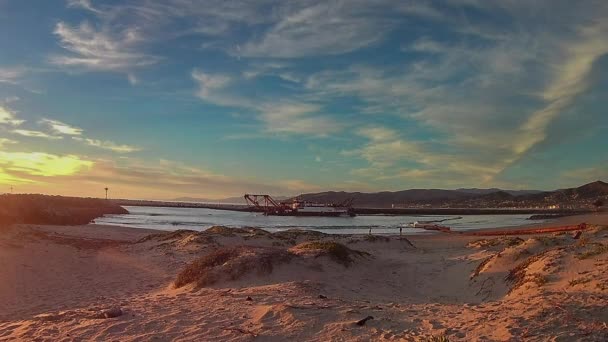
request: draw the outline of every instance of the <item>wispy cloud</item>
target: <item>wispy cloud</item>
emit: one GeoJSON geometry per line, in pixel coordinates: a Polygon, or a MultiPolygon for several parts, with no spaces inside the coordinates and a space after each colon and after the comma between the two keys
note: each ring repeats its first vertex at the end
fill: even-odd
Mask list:
{"type": "Polygon", "coordinates": [[[67,0],[67,3],[68,7],[77,8],[81,8],[90,11],[94,13],[101,14],[104,12],[94,7],[91,1],[92,0],[67,0]]]}
{"type": "Polygon", "coordinates": [[[384,38],[386,33],[394,26],[393,22],[381,13],[376,12],[371,4],[363,1],[339,1],[337,2],[319,2],[302,6],[285,6],[285,14],[258,40],[248,41],[237,53],[242,56],[261,57],[276,57],[287,58],[339,54],[350,52],[371,45],[384,38]]]}
{"type": "MultiPolygon", "coordinates": [[[[448,0],[444,2],[430,1],[352,0],[348,1],[210,0],[117,1],[67,0],[69,15],[54,21],[53,32],[60,48],[49,60],[67,73],[93,71],[120,73],[133,85],[154,78],[159,84],[134,89],[136,97],[151,89],[161,92],[187,92],[209,105],[197,109],[224,113],[237,130],[220,133],[226,139],[272,137],[290,143],[300,139],[336,142],[333,154],[353,169],[354,182],[394,182],[411,180],[450,184],[458,181],[472,185],[495,184],[552,143],[565,116],[582,115],[587,108],[577,108],[604,72],[608,29],[603,20],[608,13],[608,6],[605,2],[448,0]],[[169,83],[172,89],[161,89],[169,83]]],[[[0,103],[0,132],[49,139],[67,138],[80,148],[89,147],[124,154],[141,150],[133,140],[125,144],[90,137],[83,129],[50,118],[25,123],[5,102],[0,103]]],[[[0,68],[0,84],[18,83],[29,71],[24,67],[0,68]]],[[[577,128],[584,132],[597,123],[581,120],[577,128]]],[[[87,127],[86,116],[73,123],[87,127]]],[[[322,153],[325,165],[333,156],[322,153]]],[[[24,107],[37,108],[35,104],[25,103],[24,107]]],[[[221,183],[221,177],[210,177],[221,183]]]]}
{"type": "Polygon", "coordinates": [[[107,141],[87,138],[73,137],[72,139],[86,143],[87,145],[102,149],[103,149],[118,153],[130,153],[134,152],[141,151],[141,148],[134,146],[122,144],[117,144],[111,141],[107,141]]]}
{"type": "Polygon", "coordinates": [[[324,136],[341,130],[342,125],[328,117],[318,114],[321,110],[320,106],[301,103],[275,103],[273,104],[266,104],[259,118],[264,122],[266,131],[271,133],[298,134],[309,134],[319,136],[324,136]]]}
{"type": "Polygon", "coordinates": [[[33,182],[28,176],[50,177],[71,175],[88,168],[92,165],[91,161],[81,159],[80,157],[73,155],[60,155],[38,152],[10,152],[0,151],[0,177],[4,174],[15,180],[21,180],[24,182],[33,182]]]}
{"type": "Polygon", "coordinates": [[[84,131],[80,128],[75,127],[56,120],[47,119],[43,119],[38,122],[51,128],[52,131],[58,134],[67,135],[81,135],[84,131]]]}
{"type": "Polygon", "coordinates": [[[54,140],[62,139],[62,137],[60,136],[55,135],[51,135],[41,131],[22,129],[15,129],[11,131],[11,132],[15,134],[27,137],[40,138],[54,140]]]}
{"type": "Polygon", "coordinates": [[[7,104],[7,105],[20,100],[21,99],[17,96],[11,96],[4,98],[0,103],[7,104]]]}
{"type": "Polygon", "coordinates": [[[340,130],[343,126],[326,115],[321,114],[322,108],[318,105],[287,99],[275,101],[247,97],[232,93],[227,87],[238,81],[227,75],[206,73],[200,70],[194,70],[191,75],[198,85],[197,96],[207,102],[218,105],[243,108],[247,109],[256,113],[258,119],[264,126],[263,130],[268,133],[283,134],[307,134],[317,136],[323,136],[340,130]]]}
{"type": "MultiPolygon", "coordinates": [[[[143,150],[139,147],[124,144],[120,144],[110,141],[94,139],[83,136],[84,130],[69,124],[56,120],[45,118],[38,121],[37,124],[46,128],[45,131],[19,128],[14,128],[20,126],[26,122],[25,120],[20,120],[16,118],[13,112],[6,108],[0,106],[0,129],[4,125],[10,133],[21,136],[31,138],[36,138],[52,140],[60,140],[67,136],[72,138],[73,141],[78,141],[90,146],[118,153],[131,153],[143,150]]],[[[6,145],[13,142],[13,140],[3,139],[0,142],[6,145]]]]}
{"type": "Polygon", "coordinates": [[[149,66],[158,62],[160,58],[139,51],[138,47],[144,41],[136,28],[127,28],[114,33],[110,28],[105,26],[100,31],[85,21],[78,26],[72,27],[64,22],[58,22],[53,33],[60,39],[60,45],[71,54],[51,56],[51,62],[62,67],[96,71],[104,71],[123,72],[129,74],[129,78],[133,79],[131,72],[137,68],[149,66]]]}
{"type": "Polygon", "coordinates": [[[369,129],[363,129],[358,133],[369,139],[369,142],[359,149],[344,151],[343,154],[349,156],[358,156],[366,160],[375,168],[381,169],[390,167],[399,161],[406,160],[417,163],[429,163],[427,158],[431,155],[423,149],[421,142],[408,141],[399,137],[389,129],[375,127],[373,132],[369,129]]]}
{"type": "Polygon", "coordinates": [[[0,148],[4,147],[8,145],[16,144],[17,142],[17,141],[5,138],[0,138],[0,148]]]}
{"type": "Polygon", "coordinates": [[[251,1],[231,1],[209,0],[202,7],[200,2],[195,0],[169,0],[158,2],[127,1],[117,4],[101,4],[94,6],[90,0],[69,0],[68,7],[86,10],[96,15],[100,20],[103,26],[109,28],[125,22],[136,23],[146,37],[153,40],[182,35],[200,35],[208,38],[204,45],[214,45],[237,56],[248,57],[264,57],[295,58],[311,56],[343,54],[371,46],[380,42],[407,17],[430,18],[443,18],[441,12],[424,2],[396,2],[388,0],[372,2],[360,0],[324,2],[320,1],[292,1],[288,2],[275,0],[251,1]],[[247,30],[258,31],[261,33],[242,38],[233,33],[247,30]],[[172,30],[175,26],[179,26],[179,31],[172,30]]]}
{"type": "MultiPolygon", "coordinates": [[[[596,8],[597,12],[574,10],[577,16],[569,16],[567,24],[558,21],[550,22],[549,28],[528,20],[525,6],[495,6],[484,3],[494,13],[511,16],[515,28],[528,27],[527,31],[503,26],[502,33],[472,40],[462,33],[456,17],[447,21],[446,28],[463,37],[446,43],[429,36],[415,40],[402,48],[411,60],[403,65],[372,66],[368,65],[353,65],[341,70],[325,70],[311,75],[306,83],[308,89],[317,93],[317,98],[357,98],[366,102],[370,113],[389,115],[403,119],[407,127],[424,131],[434,139],[421,145],[410,140],[396,139],[370,143],[355,151],[377,169],[373,172],[378,175],[381,168],[408,162],[413,167],[400,174],[436,177],[437,173],[428,173],[434,163],[449,171],[464,167],[479,173],[479,181],[496,182],[499,176],[549,136],[551,126],[573,103],[577,96],[588,88],[591,70],[598,60],[608,52],[605,39],[600,38],[608,33],[606,25],[599,19],[604,8],[596,8]]],[[[468,27],[489,32],[497,31],[484,22],[474,24],[467,20],[468,27]]],[[[374,140],[375,134],[370,132],[367,137],[374,140]]],[[[464,179],[453,174],[450,178],[464,179]]]]}
{"type": "Polygon", "coordinates": [[[16,84],[26,73],[26,68],[20,66],[15,67],[0,67],[0,83],[16,84]]]}
{"type": "Polygon", "coordinates": [[[20,120],[16,118],[15,113],[13,112],[9,109],[5,107],[0,106],[0,125],[18,126],[22,124],[25,120],[20,120]]]}
{"type": "Polygon", "coordinates": [[[397,135],[398,135],[396,131],[385,127],[377,126],[369,126],[371,127],[366,127],[359,129],[357,133],[362,136],[367,138],[372,141],[382,142],[383,141],[391,141],[397,139],[397,135]]]}
{"type": "Polygon", "coordinates": [[[578,28],[579,34],[576,41],[564,43],[562,50],[565,56],[553,66],[552,78],[548,86],[543,91],[541,95],[546,104],[543,108],[532,113],[520,128],[521,137],[513,148],[517,155],[521,155],[546,138],[548,125],[564,110],[570,106],[578,95],[582,93],[589,85],[589,74],[595,62],[601,57],[608,54],[608,41],[606,37],[608,33],[608,25],[604,20],[594,24],[578,28]]]}
{"type": "Polygon", "coordinates": [[[197,81],[199,88],[197,95],[199,97],[210,102],[218,104],[224,104],[224,102],[228,102],[226,104],[230,105],[232,101],[228,100],[224,100],[215,92],[222,89],[231,84],[232,78],[227,75],[206,73],[200,70],[196,69],[192,71],[192,76],[195,81],[197,81]]]}

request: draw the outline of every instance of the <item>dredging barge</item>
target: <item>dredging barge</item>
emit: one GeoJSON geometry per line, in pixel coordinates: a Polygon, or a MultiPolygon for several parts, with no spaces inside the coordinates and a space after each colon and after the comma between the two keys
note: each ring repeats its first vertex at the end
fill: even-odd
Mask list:
{"type": "Polygon", "coordinates": [[[278,202],[269,195],[263,194],[245,194],[244,198],[248,206],[251,211],[263,212],[266,216],[305,216],[328,217],[354,217],[355,213],[352,207],[353,199],[347,200],[339,204],[325,204],[302,201],[297,198],[287,202],[278,202]]]}

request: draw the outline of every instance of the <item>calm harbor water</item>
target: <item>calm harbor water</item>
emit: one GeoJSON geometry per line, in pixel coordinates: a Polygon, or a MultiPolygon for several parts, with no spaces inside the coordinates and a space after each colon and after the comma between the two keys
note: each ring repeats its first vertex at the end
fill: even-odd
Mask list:
{"type": "MultiPolygon", "coordinates": [[[[124,206],[131,213],[124,215],[108,215],[94,221],[98,224],[165,230],[189,229],[201,231],[216,225],[232,227],[258,227],[272,232],[296,228],[313,230],[335,234],[342,234],[367,233],[371,226],[373,234],[393,234],[398,233],[399,228],[410,222],[451,219],[440,224],[451,227],[455,231],[484,228],[525,225],[531,223],[526,219],[531,215],[472,215],[452,216],[376,216],[336,217],[300,217],[278,216],[265,216],[259,213],[254,213],[195,208],[178,208],[140,207],[124,206]]],[[[404,233],[413,234],[427,234],[431,232],[420,229],[404,228],[404,233]]],[[[537,223],[542,221],[533,221],[537,223]]]]}

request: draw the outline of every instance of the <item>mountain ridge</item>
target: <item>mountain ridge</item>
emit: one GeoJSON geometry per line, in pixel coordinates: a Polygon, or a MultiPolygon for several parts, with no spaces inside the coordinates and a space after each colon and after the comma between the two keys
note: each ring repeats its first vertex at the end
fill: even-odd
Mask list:
{"type": "Polygon", "coordinates": [[[371,193],[336,191],[329,191],[317,193],[308,193],[297,196],[300,200],[323,203],[340,203],[353,197],[355,207],[376,207],[380,208],[395,207],[460,207],[465,208],[500,207],[569,207],[592,206],[594,201],[601,199],[608,200],[608,183],[599,180],[574,188],[561,189],[552,191],[526,190],[504,190],[495,188],[487,189],[459,189],[453,190],[431,189],[413,189],[390,192],[386,191],[371,193]]]}

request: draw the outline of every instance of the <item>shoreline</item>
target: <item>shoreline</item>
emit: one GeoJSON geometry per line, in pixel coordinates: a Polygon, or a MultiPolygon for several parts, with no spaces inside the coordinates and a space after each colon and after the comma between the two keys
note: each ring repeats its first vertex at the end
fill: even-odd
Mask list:
{"type": "MultiPolygon", "coordinates": [[[[575,226],[584,223],[593,225],[597,224],[602,225],[608,225],[608,212],[595,212],[581,215],[565,216],[559,217],[542,222],[536,222],[532,221],[521,225],[509,226],[502,226],[486,228],[475,228],[463,230],[454,230],[450,232],[444,232],[433,230],[426,230],[423,232],[412,233],[411,230],[408,234],[409,227],[403,227],[403,236],[428,236],[441,234],[452,235],[484,235],[480,233],[495,233],[491,235],[499,235],[500,231],[505,233],[502,235],[514,235],[513,231],[523,231],[523,234],[529,234],[524,231],[540,230],[568,226],[573,226],[569,230],[578,230],[575,226]]],[[[88,225],[93,225],[105,227],[114,227],[138,230],[147,230],[157,232],[168,232],[177,231],[182,229],[165,230],[161,229],[131,227],[124,225],[116,225],[100,223],[92,223],[88,225]]],[[[386,236],[400,236],[399,228],[390,228],[395,229],[395,233],[375,233],[372,227],[371,235],[386,236]]],[[[334,235],[370,235],[366,233],[324,233],[334,235]]],[[[280,229],[276,227],[272,227],[272,231],[285,231],[291,229],[300,229],[294,228],[280,229]]],[[[324,229],[306,228],[301,230],[314,231],[319,231],[324,229]]],[[[200,230],[194,229],[187,229],[185,230],[205,231],[205,229],[200,230]]],[[[369,227],[362,226],[359,228],[367,230],[369,227]]],[[[268,229],[264,227],[255,227],[262,229],[268,229]]],[[[243,228],[241,227],[230,227],[233,228],[243,228]]]]}
{"type": "MultiPolygon", "coordinates": [[[[593,212],[589,209],[553,209],[531,208],[383,208],[361,207],[353,207],[353,212],[358,215],[412,216],[427,215],[486,215],[541,214],[560,214],[571,215],[583,214],[593,212]]],[[[209,203],[187,202],[157,201],[143,200],[116,199],[111,201],[116,204],[123,206],[150,207],[175,208],[212,209],[226,211],[249,212],[260,212],[251,208],[244,204],[219,204],[209,203]]]]}

